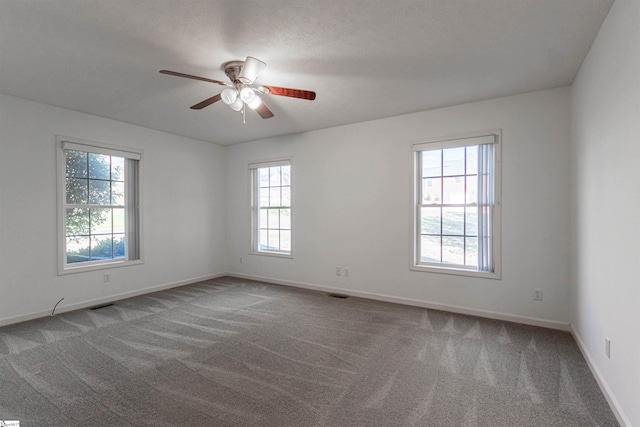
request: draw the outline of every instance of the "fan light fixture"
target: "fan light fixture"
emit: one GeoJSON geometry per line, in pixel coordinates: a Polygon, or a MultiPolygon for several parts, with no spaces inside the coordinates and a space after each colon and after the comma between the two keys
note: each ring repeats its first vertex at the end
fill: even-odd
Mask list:
{"type": "Polygon", "coordinates": [[[235,88],[228,88],[222,91],[220,95],[222,101],[235,111],[240,111],[245,104],[254,111],[257,108],[262,104],[262,100],[258,97],[252,88],[245,86],[239,90],[235,88]]]}

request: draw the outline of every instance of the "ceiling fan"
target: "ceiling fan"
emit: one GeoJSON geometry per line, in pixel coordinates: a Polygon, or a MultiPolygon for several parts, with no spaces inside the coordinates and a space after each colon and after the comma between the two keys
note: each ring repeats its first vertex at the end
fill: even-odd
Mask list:
{"type": "Polygon", "coordinates": [[[273,112],[265,105],[258,94],[264,94],[289,97],[301,99],[312,100],[316,99],[316,93],[312,91],[271,86],[261,85],[257,87],[252,86],[258,76],[266,66],[265,62],[248,55],[245,61],[231,61],[223,63],[221,68],[232,83],[166,70],[160,70],[159,73],[203,81],[228,87],[221,92],[190,107],[197,110],[202,109],[220,100],[234,110],[242,113],[244,122],[246,106],[255,111],[265,120],[274,116],[273,112]]]}

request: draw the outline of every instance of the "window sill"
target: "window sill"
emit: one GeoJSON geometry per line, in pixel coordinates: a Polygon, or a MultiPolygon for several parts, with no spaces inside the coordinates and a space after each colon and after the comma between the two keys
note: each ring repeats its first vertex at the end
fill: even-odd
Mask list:
{"type": "Polygon", "coordinates": [[[85,272],[108,269],[117,268],[135,265],[139,265],[145,262],[142,260],[129,260],[127,261],[118,261],[101,263],[89,265],[73,267],[69,266],[63,269],[58,268],[58,275],[64,275],[85,272]]]}
{"type": "Polygon", "coordinates": [[[409,268],[411,271],[431,273],[444,274],[473,277],[488,279],[500,280],[502,275],[498,272],[482,272],[478,271],[466,270],[456,268],[425,266],[414,265],[409,268]]]}
{"type": "Polygon", "coordinates": [[[281,258],[293,259],[293,256],[290,252],[289,254],[283,253],[274,252],[262,251],[250,251],[249,254],[252,255],[257,255],[274,257],[281,258]]]}

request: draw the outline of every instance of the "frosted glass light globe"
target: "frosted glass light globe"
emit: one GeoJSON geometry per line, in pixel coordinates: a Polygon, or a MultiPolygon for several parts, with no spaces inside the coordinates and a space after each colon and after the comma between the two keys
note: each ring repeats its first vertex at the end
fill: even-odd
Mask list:
{"type": "Polygon", "coordinates": [[[229,88],[227,88],[222,91],[220,95],[223,102],[228,105],[232,105],[237,99],[238,95],[235,89],[229,88]]]}
{"type": "Polygon", "coordinates": [[[240,98],[236,98],[236,99],[233,103],[229,104],[230,108],[236,111],[240,111],[242,109],[243,105],[243,103],[241,99],[240,98]]]}
{"type": "Polygon", "coordinates": [[[245,104],[250,104],[255,98],[256,97],[255,93],[252,88],[247,87],[245,87],[241,89],[240,93],[240,97],[245,104]]]}

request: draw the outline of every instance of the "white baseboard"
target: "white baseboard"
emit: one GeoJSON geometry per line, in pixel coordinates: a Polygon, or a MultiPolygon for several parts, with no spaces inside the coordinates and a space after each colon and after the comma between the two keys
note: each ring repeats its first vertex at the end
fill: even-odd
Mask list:
{"type": "MultiPolygon", "coordinates": [[[[174,282],[137,290],[81,302],[73,304],[60,306],[55,309],[55,314],[58,314],[102,304],[110,303],[116,301],[141,295],[190,284],[225,276],[228,273],[218,273],[216,274],[208,275],[174,282]]],[[[52,315],[50,310],[15,316],[10,318],[0,319],[0,327],[48,316],[52,315]]]]}
{"type": "Polygon", "coordinates": [[[571,332],[579,347],[587,363],[601,390],[618,421],[622,427],[632,427],[632,424],[620,406],[617,400],[612,392],[590,353],[579,333],[575,329],[573,325],[571,327],[571,332]]]}
{"type": "MultiPolygon", "coordinates": [[[[173,282],[152,287],[81,302],[69,305],[63,305],[56,308],[56,314],[108,303],[123,299],[212,279],[227,276],[266,282],[288,286],[326,292],[334,292],[359,297],[382,301],[427,308],[487,318],[549,328],[566,331],[571,331],[570,323],[565,322],[480,310],[466,307],[392,296],[368,292],[345,289],[307,283],[276,279],[268,277],[231,272],[225,272],[173,282]]],[[[49,310],[26,314],[3,319],[0,319],[0,327],[48,316],[52,313],[49,310]]]]}
{"type": "Polygon", "coordinates": [[[460,306],[444,304],[420,300],[391,296],[380,294],[332,287],[307,283],[276,279],[260,276],[232,272],[228,272],[227,275],[233,277],[268,282],[288,286],[314,290],[325,292],[333,292],[353,296],[388,302],[421,307],[457,313],[530,325],[565,331],[571,331],[570,323],[544,319],[516,315],[504,313],[481,310],[460,306]]]}

